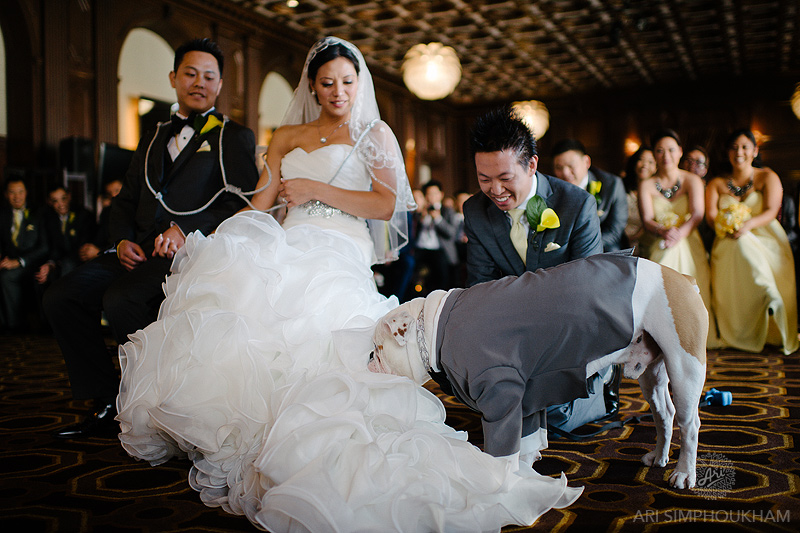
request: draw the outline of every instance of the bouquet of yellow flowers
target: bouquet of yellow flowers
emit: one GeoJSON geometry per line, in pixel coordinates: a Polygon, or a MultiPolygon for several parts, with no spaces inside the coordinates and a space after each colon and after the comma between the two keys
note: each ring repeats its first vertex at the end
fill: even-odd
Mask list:
{"type": "Polygon", "coordinates": [[[734,202],[724,208],[719,210],[715,218],[715,230],[717,237],[722,238],[739,230],[744,222],[751,218],[751,209],[745,204],[738,202],[734,202]]]}
{"type": "Polygon", "coordinates": [[[667,229],[675,227],[679,227],[687,220],[691,219],[691,214],[687,213],[685,216],[681,217],[677,214],[673,212],[668,212],[666,213],[662,213],[655,217],[655,222],[667,229]]]}

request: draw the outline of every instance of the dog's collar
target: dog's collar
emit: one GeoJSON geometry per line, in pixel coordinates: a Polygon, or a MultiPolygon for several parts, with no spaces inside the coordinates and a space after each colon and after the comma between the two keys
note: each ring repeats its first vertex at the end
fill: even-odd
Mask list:
{"type": "Polygon", "coordinates": [[[426,370],[427,371],[431,369],[429,354],[425,341],[424,335],[425,331],[424,324],[424,305],[417,319],[416,328],[416,333],[419,352],[426,370]]]}

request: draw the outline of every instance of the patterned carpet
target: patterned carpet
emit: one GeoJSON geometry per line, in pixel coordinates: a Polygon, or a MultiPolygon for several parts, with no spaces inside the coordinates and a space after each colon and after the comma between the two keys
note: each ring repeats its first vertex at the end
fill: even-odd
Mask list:
{"type": "MultiPolygon", "coordinates": [[[[755,355],[732,351],[710,352],[706,391],[712,387],[733,393],[733,404],[726,407],[702,407],[697,477],[705,484],[702,489],[680,491],[669,488],[667,478],[674,466],[674,458],[665,469],[643,467],[638,459],[655,445],[655,431],[651,421],[628,425],[582,442],[554,441],[536,466],[539,472],[553,476],[565,470],[572,486],[584,485],[584,494],[570,509],[549,511],[531,528],[508,527],[503,531],[696,531],[699,524],[706,533],[721,531],[800,531],[800,452],[800,363],[797,355],[783,356],[774,350],[755,355]]],[[[97,438],[84,441],[61,441],[50,437],[51,430],[79,420],[89,406],[71,399],[62,359],[53,338],[45,336],[0,336],[0,530],[5,532],[152,531],[254,531],[247,519],[204,506],[187,484],[188,461],[173,461],[155,468],[131,459],[114,440],[97,438]]],[[[474,414],[444,398],[452,425],[470,432],[470,440],[480,446],[480,424],[474,414]]],[[[623,418],[647,411],[636,382],[624,380],[621,389],[623,418]]]]}

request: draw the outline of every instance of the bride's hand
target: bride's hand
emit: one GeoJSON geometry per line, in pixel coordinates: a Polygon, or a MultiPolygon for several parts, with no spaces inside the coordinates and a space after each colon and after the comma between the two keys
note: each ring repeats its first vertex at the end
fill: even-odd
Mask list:
{"type": "Polygon", "coordinates": [[[279,197],[280,201],[290,207],[301,205],[309,201],[317,198],[316,192],[321,183],[317,181],[303,178],[295,178],[286,180],[282,179],[279,191],[279,197]]]}

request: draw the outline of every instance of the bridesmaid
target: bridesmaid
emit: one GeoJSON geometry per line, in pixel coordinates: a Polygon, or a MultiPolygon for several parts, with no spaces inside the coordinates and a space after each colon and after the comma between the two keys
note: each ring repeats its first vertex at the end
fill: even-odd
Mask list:
{"type": "Polygon", "coordinates": [[[732,133],[726,142],[729,165],[728,173],[710,181],[706,193],[706,218],[717,234],[711,253],[712,304],[716,314],[721,344],[748,352],[761,352],[766,344],[780,346],[786,355],[798,350],[796,289],[793,256],[785,231],[776,218],[780,210],[783,193],[781,181],[776,173],[758,164],[758,147],[753,133],[745,128],[732,133]]]}
{"type": "Polygon", "coordinates": [[[656,169],[654,176],[639,182],[639,209],[645,232],[640,242],[642,256],[695,278],[702,298],[709,312],[709,332],[708,347],[717,347],[718,343],[711,309],[710,282],[710,270],[706,251],[697,228],[704,216],[705,185],[701,178],[678,167],[682,154],[680,138],[674,130],[664,129],[652,137],[656,169]]]}
{"type": "Polygon", "coordinates": [[[626,164],[623,182],[627,193],[628,213],[628,221],[625,232],[629,245],[635,249],[635,255],[641,255],[639,241],[644,231],[639,211],[638,188],[640,182],[652,176],[656,169],[656,165],[652,150],[649,146],[644,145],[631,155],[626,164]]]}

